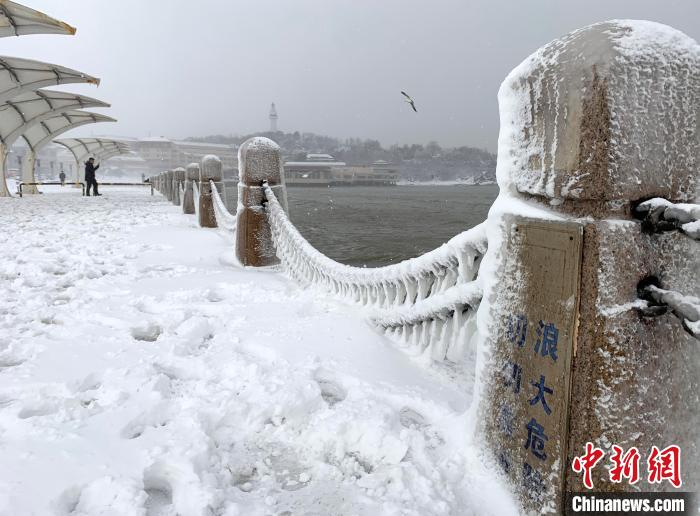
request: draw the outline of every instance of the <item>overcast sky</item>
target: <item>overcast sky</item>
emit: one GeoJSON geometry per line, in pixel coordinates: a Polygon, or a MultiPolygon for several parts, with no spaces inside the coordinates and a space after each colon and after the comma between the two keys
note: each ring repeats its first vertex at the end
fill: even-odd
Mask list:
{"type": "Polygon", "coordinates": [[[646,19],[668,23],[700,41],[700,0],[247,0],[19,0],[78,28],[75,36],[29,36],[1,39],[2,54],[37,59],[72,67],[103,79],[99,88],[80,85],[61,88],[94,96],[113,104],[106,112],[119,119],[118,123],[74,130],[73,135],[109,134],[113,135],[182,137],[215,134],[246,134],[267,129],[270,102],[277,103],[280,130],[312,132],[340,137],[374,138],[386,145],[435,141],[445,146],[469,145],[495,150],[498,132],[497,89],[509,71],[537,48],[552,39],[589,23],[614,18],[646,19]],[[409,91],[417,103],[417,115],[402,100],[399,90],[409,91]]]}

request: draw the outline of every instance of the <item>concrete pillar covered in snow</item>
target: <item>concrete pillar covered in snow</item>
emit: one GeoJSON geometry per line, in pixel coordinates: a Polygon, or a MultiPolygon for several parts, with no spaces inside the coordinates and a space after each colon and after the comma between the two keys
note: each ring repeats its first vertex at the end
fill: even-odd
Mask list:
{"type": "Polygon", "coordinates": [[[173,170],[173,195],[172,204],[179,206],[181,202],[181,189],[185,179],[185,168],[179,167],[173,170]]]}
{"type": "MultiPolygon", "coordinates": [[[[32,150],[28,150],[23,159],[21,174],[21,180],[25,183],[31,183],[36,182],[35,174],[36,158],[36,153],[32,150]]],[[[22,190],[23,194],[38,194],[39,192],[37,187],[33,185],[25,186],[22,190]]]]}
{"type": "Polygon", "coordinates": [[[173,198],[174,172],[170,170],[165,172],[165,195],[168,201],[172,202],[173,198]]]}
{"type": "Polygon", "coordinates": [[[279,263],[271,238],[271,230],[263,206],[264,198],[262,183],[267,181],[286,212],[287,202],[282,159],[279,146],[271,140],[263,137],[255,137],[244,142],[239,149],[239,162],[240,178],[238,186],[237,239],[237,257],[243,265],[256,267],[273,265],[279,263]]]}
{"type": "Polygon", "coordinates": [[[2,173],[0,179],[0,197],[12,197],[7,186],[6,173],[7,175],[7,150],[4,144],[0,144],[0,166],[2,173]]]}
{"type": "Polygon", "coordinates": [[[190,163],[185,170],[185,187],[183,195],[183,201],[182,205],[184,214],[195,214],[194,196],[193,185],[195,181],[199,181],[199,165],[195,163],[190,163]]]}
{"type": "Polygon", "coordinates": [[[542,511],[560,511],[567,491],[583,491],[582,475],[572,471],[573,458],[584,454],[587,441],[602,449],[607,457],[592,471],[595,491],[673,491],[669,482],[648,483],[647,460],[653,447],[681,446],[683,491],[700,489],[700,356],[697,342],[671,313],[651,319],[639,312],[638,283],[652,277],[665,288],[700,297],[700,244],[676,231],[658,234],[645,233],[632,211],[639,201],[659,196],[674,202],[694,202],[700,181],[700,46],[684,34],[660,24],[638,21],[613,21],[588,26],[551,43],[527,59],[506,78],[498,94],[501,116],[497,175],[501,193],[490,216],[489,248],[481,269],[495,271],[495,279],[486,286],[479,316],[486,365],[478,371],[479,408],[486,442],[526,506],[542,511]],[[614,444],[627,450],[635,445],[641,454],[639,482],[635,485],[610,482],[608,466],[614,444]],[[563,264],[546,274],[539,274],[554,263],[563,264]]]}
{"type": "Polygon", "coordinates": [[[200,169],[200,180],[199,187],[200,193],[198,214],[199,212],[199,224],[201,227],[216,228],[217,224],[213,204],[211,181],[218,182],[222,181],[222,162],[216,155],[207,155],[202,158],[200,169]]]}

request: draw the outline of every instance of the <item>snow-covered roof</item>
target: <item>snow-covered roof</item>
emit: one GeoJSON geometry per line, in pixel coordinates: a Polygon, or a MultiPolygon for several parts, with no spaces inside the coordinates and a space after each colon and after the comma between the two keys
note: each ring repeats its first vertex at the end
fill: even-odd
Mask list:
{"type": "Polygon", "coordinates": [[[233,149],[233,145],[202,142],[188,141],[184,141],[178,140],[180,141],[173,141],[174,144],[184,146],[202,147],[211,148],[219,148],[231,150],[233,149]]]}
{"type": "Polygon", "coordinates": [[[308,161],[334,161],[335,159],[332,155],[323,153],[309,153],[305,156],[308,161]]]}
{"type": "Polygon", "coordinates": [[[148,136],[150,137],[146,137],[138,139],[139,142],[156,142],[171,143],[173,142],[169,139],[161,136],[159,137],[152,137],[148,136]]]}
{"type": "Polygon", "coordinates": [[[130,154],[132,155],[119,155],[114,157],[116,161],[132,164],[136,164],[147,165],[147,161],[141,157],[136,155],[130,154]]]}
{"type": "Polygon", "coordinates": [[[90,156],[101,157],[105,154],[114,151],[120,151],[116,154],[127,154],[131,151],[126,143],[116,140],[101,138],[67,138],[65,139],[56,139],[54,142],[67,148],[79,163],[83,161],[90,156]]]}
{"type": "Polygon", "coordinates": [[[88,107],[109,107],[108,103],[88,97],[65,92],[46,90],[28,91],[0,105],[0,141],[9,148],[23,133],[33,126],[61,112],[88,107]]]}
{"type": "Polygon", "coordinates": [[[0,0],[0,37],[16,36],[34,34],[58,34],[71,35],[75,34],[76,29],[65,23],[50,17],[43,13],[8,0],[0,0]]]}
{"type": "Polygon", "coordinates": [[[23,133],[22,137],[29,147],[36,152],[42,147],[58,136],[70,130],[84,125],[105,122],[112,122],[117,120],[104,115],[82,111],[66,111],[68,112],[59,113],[39,123],[34,125],[23,133]]]}
{"type": "MultiPolygon", "coordinates": [[[[119,156],[124,154],[128,154],[131,152],[129,149],[125,149],[121,147],[110,147],[97,151],[91,154],[92,156],[101,161],[105,161],[111,158],[119,156]]],[[[82,161],[89,157],[89,154],[81,157],[79,161],[82,161]]]]}
{"type": "Polygon", "coordinates": [[[36,90],[43,87],[54,85],[78,83],[91,83],[99,86],[100,80],[96,78],[75,70],[52,64],[20,58],[0,56],[0,104],[26,92],[36,90]]]}
{"type": "Polygon", "coordinates": [[[318,161],[314,162],[310,161],[308,162],[285,162],[283,166],[298,167],[320,168],[333,167],[346,166],[346,162],[330,161],[318,161]]]}

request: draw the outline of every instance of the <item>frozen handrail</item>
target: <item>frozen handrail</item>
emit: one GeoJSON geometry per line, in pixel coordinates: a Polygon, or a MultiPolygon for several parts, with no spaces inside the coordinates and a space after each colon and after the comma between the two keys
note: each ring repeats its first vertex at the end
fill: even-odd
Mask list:
{"type": "Polygon", "coordinates": [[[302,284],[315,284],[340,297],[368,306],[383,308],[402,306],[411,306],[420,301],[446,292],[454,287],[473,282],[478,272],[480,260],[486,250],[485,226],[482,224],[458,235],[442,246],[419,257],[393,265],[375,268],[358,268],[339,263],[325,256],[309,244],[289,220],[271,188],[264,182],[263,189],[267,202],[265,206],[277,255],[291,276],[302,284]]]}

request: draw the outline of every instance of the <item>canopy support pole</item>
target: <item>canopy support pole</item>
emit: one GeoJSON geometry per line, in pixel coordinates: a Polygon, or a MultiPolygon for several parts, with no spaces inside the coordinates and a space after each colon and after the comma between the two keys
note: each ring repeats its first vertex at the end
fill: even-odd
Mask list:
{"type": "Polygon", "coordinates": [[[7,161],[7,150],[4,144],[0,143],[0,168],[2,171],[2,175],[0,183],[0,197],[12,197],[12,196],[7,186],[6,174],[7,168],[6,159],[7,161]]]}
{"type": "MultiPolygon", "coordinates": [[[[33,150],[28,150],[22,164],[22,171],[21,180],[25,183],[33,183],[37,182],[35,176],[36,152],[33,150]]],[[[23,189],[23,194],[38,194],[39,192],[35,185],[27,185],[23,189]]]]}

